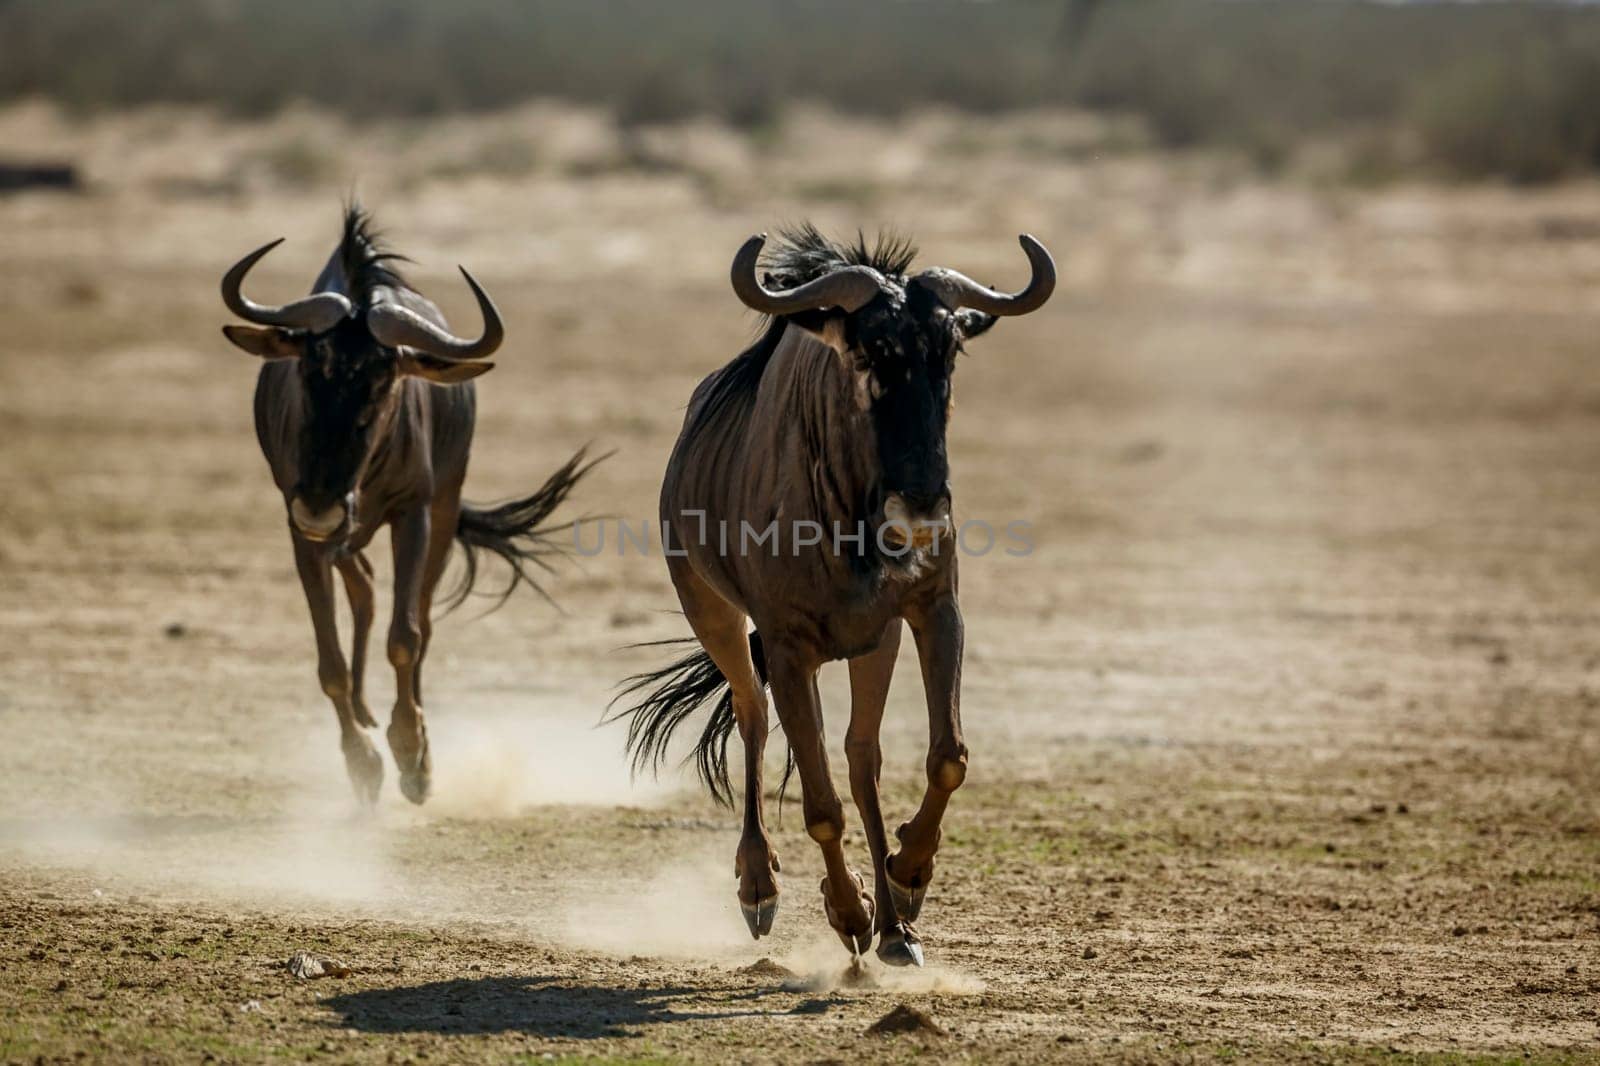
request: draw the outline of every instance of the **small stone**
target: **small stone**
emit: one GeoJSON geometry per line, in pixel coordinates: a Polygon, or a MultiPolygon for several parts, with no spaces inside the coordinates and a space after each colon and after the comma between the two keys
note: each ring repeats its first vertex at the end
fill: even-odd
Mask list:
{"type": "Polygon", "coordinates": [[[306,952],[297,952],[285,963],[292,975],[301,979],[314,979],[328,977],[340,978],[349,976],[353,970],[334,959],[318,957],[306,952]]]}
{"type": "Polygon", "coordinates": [[[736,971],[743,975],[781,979],[793,979],[796,975],[792,970],[778,963],[769,957],[764,957],[753,963],[736,971]]]}
{"type": "Polygon", "coordinates": [[[939,1036],[946,1035],[945,1030],[934,1021],[927,1013],[901,1003],[867,1029],[867,1033],[874,1034],[921,1033],[939,1036]]]}

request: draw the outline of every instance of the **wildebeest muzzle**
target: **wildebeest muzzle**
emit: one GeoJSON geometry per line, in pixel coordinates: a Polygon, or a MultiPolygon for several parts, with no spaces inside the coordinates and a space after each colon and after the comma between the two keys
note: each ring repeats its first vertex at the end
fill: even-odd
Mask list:
{"type": "Polygon", "coordinates": [[[303,496],[296,494],[292,499],[289,506],[290,518],[297,532],[306,539],[318,542],[328,541],[349,534],[354,507],[354,493],[349,493],[330,505],[319,507],[311,505],[303,496]]]}
{"type": "Polygon", "coordinates": [[[935,497],[921,499],[900,493],[890,493],[883,504],[883,538],[886,543],[921,548],[929,547],[952,533],[951,498],[947,487],[935,497]]]}

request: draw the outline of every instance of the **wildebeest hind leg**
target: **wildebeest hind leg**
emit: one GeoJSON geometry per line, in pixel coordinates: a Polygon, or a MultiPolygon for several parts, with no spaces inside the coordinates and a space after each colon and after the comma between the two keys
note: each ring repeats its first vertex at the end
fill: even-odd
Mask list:
{"type": "Polygon", "coordinates": [[[852,954],[862,954],[872,945],[874,905],[859,874],[847,866],[843,850],[844,822],[843,807],[829,774],[815,664],[800,663],[787,648],[769,646],[766,650],[773,698],[794,757],[802,788],[804,815],[808,834],[820,845],[827,873],[821,884],[828,921],[852,954]]]}
{"type": "Polygon", "coordinates": [[[745,614],[699,578],[686,564],[668,565],[686,616],[698,640],[731,687],[735,720],[743,744],[745,768],[743,829],[736,853],[735,874],[739,881],[738,897],[753,938],[770,934],[778,907],[778,859],[765,830],[763,804],[763,759],[768,730],[768,699],[751,655],[745,614]]]}
{"type": "Polygon", "coordinates": [[[928,783],[922,803],[912,819],[897,831],[902,850],[889,858],[885,871],[901,917],[915,921],[932,877],[941,834],[940,824],[950,797],[966,778],[967,750],[962,735],[959,705],[959,694],[964,635],[962,619],[954,596],[939,599],[927,610],[909,618],[918,650],[929,716],[930,742],[926,765],[928,783]]]}
{"type": "Polygon", "coordinates": [[[877,650],[849,661],[852,702],[851,717],[845,743],[852,794],[862,819],[873,863],[879,958],[889,965],[923,965],[922,944],[906,920],[899,916],[885,874],[888,845],[878,792],[881,767],[880,726],[902,636],[902,622],[897,618],[886,630],[877,650]]]}
{"type": "Polygon", "coordinates": [[[430,518],[428,509],[419,507],[398,517],[391,526],[395,575],[394,612],[388,639],[388,656],[396,675],[396,701],[386,735],[400,775],[401,792],[413,803],[425,802],[431,785],[431,760],[424,718],[416,697],[415,672],[422,648],[422,628],[420,623],[421,593],[430,531],[430,518]]]}
{"type": "Polygon", "coordinates": [[[365,728],[375,728],[377,724],[364,700],[364,676],[369,634],[374,617],[375,599],[373,582],[374,572],[370,562],[361,551],[338,557],[336,564],[343,580],[352,613],[353,629],[350,671],[351,679],[351,706],[356,723],[365,728]]]}
{"type": "Polygon", "coordinates": [[[349,778],[359,798],[371,805],[376,801],[383,777],[382,759],[369,738],[361,729],[352,700],[352,679],[338,641],[331,565],[326,556],[295,535],[293,542],[296,565],[312,618],[318,656],[318,675],[322,689],[333,704],[340,728],[342,748],[349,778]]]}

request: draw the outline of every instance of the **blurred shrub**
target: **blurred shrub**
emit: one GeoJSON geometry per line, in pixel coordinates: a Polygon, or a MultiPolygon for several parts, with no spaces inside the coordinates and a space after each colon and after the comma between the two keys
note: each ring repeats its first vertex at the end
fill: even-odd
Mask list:
{"type": "Polygon", "coordinates": [[[1418,89],[1411,117],[1429,157],[1452,173],[1469,177],[1501,176],[1520,183],[1542,182],[1600,167],[1600,54],[1563,42],[1553,45],[1525,45],[1493,58],[1472,57],[1418,89]]]}
{"type": "Polygon", "coordinates": [[[629,128],[708,114],[756,132],[773,128],[792,101],[815,101],[847,113],[894,116],[930,104],[994,113],[1017,107],[1072,106],[1138,116],[1158,142],[1173,147],[1218,146],[1238,150],[1267,170],[1285,163],[1304,141],[1358,134],[1420,144],[1423,159],[1449,173],[1532,182],[1600,166],[1583,100],[1595,98],[1600,7],[1528,0],[1455,4],[1377,4],[1356,0],[684,0],[452,0],[166,0],[156,5],[107,0],[0,0],[0,98],[41,93],[83,110],[166,102],[212,104],[234,113],[261,114],[302,99],[355,117],[486,110],[549,95],[609,108],[629,128]]]}

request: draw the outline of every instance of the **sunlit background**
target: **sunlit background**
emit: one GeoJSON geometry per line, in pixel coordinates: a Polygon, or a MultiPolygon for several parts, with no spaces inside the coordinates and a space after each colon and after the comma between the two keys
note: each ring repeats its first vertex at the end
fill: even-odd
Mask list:
{"type": "MultiPolygon", "coordinates": [[[[0,0],[0,928],[0,1058],[478,1060],[604,1055],[639,1061],[902,1061],[933,1048],[957,1061],[1230,1059],[1369,1063],[1592,1054],[1600,905],[1600,609],[1600,11],[1590,4],[1212,0],[176,1],[0,0]],[[963,560],[964,708],[973,770],[952,804],[922,931],[931,969],[851,983],[815,892],[821,865],[793,797],[766,796],[786,893],[775,938],[752,943],[734,905],[737,814],[713,806],[677,766],[631,781],[619,728],[598,725],[618,678],[664,659],[648,642],[687,635],[659,556],[577,558],[494,614],[479,600],[438,621],[427,671],[437,795],[416,809],[389,782],[374,815],[355,813],[273,484],[251,429],[255,362],[223,342],[218,277],[244,251],[288,237],[250,276],[251,294],[278,303],[309,288],[354,197],[370,208],[416,283],[468,334],[478,323],[456,263],[484,282],[506,317],[509,342],[482,380],[469,498],[524,494],[584,442],[615,453],[579,489],[571,513],[648,520],[690,390],[747,344],[756,324],[727,287],[730,256],[748,234],[808,220],[839,236],[890,228],[917,240],[920,259],[1011,288],[1026,278],[1018,232],[1050,246],[1062,283],[1045,310],[998,325],[960,361],[950,439],[957,518],[1030,522],[1036,553],[963,560]],[[946,1036],[866,1037],[865,1028],[902,1001],[930,1014],[946,1036]],[[335,982],[296,982],[281,965],[296,950],[335,953],[358,972],[335,982]]],[[[883,785],[891,828],[920,800],[928,725],[908,640],[885,722],[883,785]]],[[[843,796],[848,687],[839,665],[822,672],[833,768],[843,796]]],[[[369,704],[386,723],[393,674],[380,652],[368,670],[369,704]]],[[[379,537],[377,647],[387,624],[389,550],[379,537]]],[[[871,869],[847,798],[851,861],[871,869]]]]}

